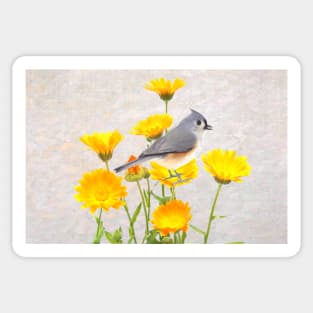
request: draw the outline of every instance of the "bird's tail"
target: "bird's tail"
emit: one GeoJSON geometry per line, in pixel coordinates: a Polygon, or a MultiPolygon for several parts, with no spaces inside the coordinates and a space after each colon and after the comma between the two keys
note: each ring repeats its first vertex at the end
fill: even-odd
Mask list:
{"type": "Polygon", "coordinates": [[[139,163],[141,163],[145,160],[138,158],[140,159],[137,159],[131,162],[129,162],[125,164],[114,169],[115,172],[118,173],[129,168],[130,167],[134,166],[139,163]]]}

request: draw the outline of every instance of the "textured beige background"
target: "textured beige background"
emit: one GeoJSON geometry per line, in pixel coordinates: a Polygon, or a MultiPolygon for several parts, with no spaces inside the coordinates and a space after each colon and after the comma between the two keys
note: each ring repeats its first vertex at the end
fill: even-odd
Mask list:
{"type": "MultiPolygon", "coordinates": [[[[224,187],[215,214],[228,215],[225,219],[217,221],[213,226],[210,242],[217,243],[240,240],[249,243],[287,243],[286,191],[286,137],[287,101],[286,96],[287,80],[286,71],[106,71],[41,71],[36,70],[27,72],[27,243],[90,243],[95,230],[95,223],[87,210],[79,210],[80,205],[73,199],[74,187],[84,172],[103,166],[97,156],[79,141],[79,137],[85,133],[118,129],[125,135],[125,139],[118,145],[111,163],[112,167],[125,162],[130,154],[139,154],[146,144],[143,138],[127,134],[132,125],[149,114],[163,112],[164,106],[156,94],[144,90],[143,85],[152,78],[163,76],[170,79],[177,77],[186,79],[186,86],[178,91],[169,105],[169,110],[177,122],[186,115],[190,106],[202,112],[214,128],[204,139],[203,152],[215,148],[236,149],[238,153],[246,155],[253,168],[252,174],[240,184],[233,183],[224,187]]],[[[178,198],[189,201],[193,211],[193,223],[204,228],[207,220],[216,185],[212,178],[204,171],[199,160],[200,175],[193,183],[177,188],[178,198]]],[[[125,227],[127,223],[124,210],[110,212],[104,215],[105,224],[110,231],[120,224],[125,227]]],[[[139,198],[134,184],[128,184],[130,202],[138,203],[139,198]]],[[[201,238],[190,229],[188,242],[201,242],[201,238]]],[[[142,232],[144,223],[142,218],[137,225],[137,232],[142,232]]]]}

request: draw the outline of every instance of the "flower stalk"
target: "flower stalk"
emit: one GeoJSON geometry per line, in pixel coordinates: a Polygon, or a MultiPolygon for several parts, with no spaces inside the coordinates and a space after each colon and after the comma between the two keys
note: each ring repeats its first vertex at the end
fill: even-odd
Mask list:
{"type": "Polygon", "coordinates": [[[147,213],[148,217],[148,220],[150,220],[151,202],[151,187],[149,178],[150,177],[146,178],[147,186],[147,201],[148,215],[147,213]]]}
{"type": "Polygon", "coordinates": [[[211,209],[208,224],[207,229],[204,236],[204,243],[206,244],[208,241],[209,236],[211,228],[211,225],[214,218],[214,212],[217,201],[218,198],[222,187],[222,183],[219,183],[218,186],[214,199],[211,209]]]}
{"type": "Polygon", "coordinates": [[[149,220],[147,208],[146,203],[143,192],[141,186],[140,182],[138,181],[137,180],[137,185],[140,195],[142,202],[143,207],[144,209],[146,230],[146,234],[150,233],[149,232],[149,220]]]}
{"type": "Polygon", "coordinates": [[[105,160],[106,169],[109,171],[109,165],[108,160],[105,160]]]}
{"type": "Polygon", "coordinates": [[[103,228],[101,217],[102,215],[102,211],[103,211],[101,207],[100,210],[98,218],[96,218],[97,226],[96,234],[94,240],[93,239],[93,244],[100,244],[102,238],[103,237],[99,235],[100,231],[101,226],[103,228]]]}
{"type": "Polygon", "coordinates": [[[176,194],[175,187],[174,186],[170,188],[172,197],[172,200],[176,200],[176,194]]]}
{"type": "Polygon", "coordinates": [[[165,187],[162,183],[161,186],[161,190],[163,199],[165,196],[165,187]]]}
{"type": "Polygon", "coordinates": [[[135,232],[134,227],[131,216],[130,217],[129,209],[126,203],[126,200],[125,203],[124,208],[128,218],[129,222],[129,226],[131,235],[135,243],[136,245],[137,243],[137,241],[135,232]]]}

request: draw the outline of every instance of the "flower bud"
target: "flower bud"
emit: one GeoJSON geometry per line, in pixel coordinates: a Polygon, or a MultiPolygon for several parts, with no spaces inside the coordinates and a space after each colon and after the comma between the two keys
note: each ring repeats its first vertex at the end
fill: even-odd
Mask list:
{"type": "MultiPolygon", "coordinates": [[[[136,182],[144,178],[145,174],[146,174],[144,168],[143,168],[139,165],[135,165],[127,169],[125,176],[125,180],[129,182],[136,182]]],[[[136,157],[132,155],[131,155],[128,161],[128,162],[132,162],[136,160],[136,157]]]]}
{"type": "Polygon", "coordinates": [[[143,167],[144,172],[144,176],[142,176],[146,179],[150,177],[150,173],[148,169],[149,168],[143,167]]]}
{"type": "Polygon", "coordinates": [[[135,182],[139,181],[144,178],[145,173],[143,169],[142,168],[136,173],[134,173],[126,172],[125,179],[126,181],[131,182],[135,182]]]}

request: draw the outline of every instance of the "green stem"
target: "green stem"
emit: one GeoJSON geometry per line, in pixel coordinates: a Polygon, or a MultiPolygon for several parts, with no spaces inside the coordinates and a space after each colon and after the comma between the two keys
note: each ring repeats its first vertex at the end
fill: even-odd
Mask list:
{"type": "Polygon", "coordinates": [[[101,223],[102,209],[101,207],[100,210],[98,218],[97,227],[96,234],[95,238],[93,242],[95,244],[99,244],[101,240],[101,239],[98,238],[99,234],[100,227],[101,223]]]}
{"type": "Polygon", "coordinates": [[[137,241],[134,228],[133,224],[131,220],[131,215],[130,217],[129,209],[126,203],[126,201],[124,207],[124,208],[126,212],[127,216],[129,220],[131,232],[135,243],[137,244],[137,241]]]}
{"type": "Polygon", "coordinates": [[[147,203],[148,209],[148,219],[150,219],[150,215],[151,203],[151,190],[150,181],[148,177],[146,180],[147,181],[148,195],[148,199],[147,203]]]}
{"type": "Polygon", "coordinates": [[[177,236],[175,232],[174,235],[174,244],[177,244],[177,236]]]}
{"type": "Polygon", "coordinates": [[[100,227],[102,212],[102,208],[100,208],[100,210],[98,218],[99,220],[98,219],[98,224],[96,234],[97,238],[98,236],[98,235],[100,227]]]}
{"type": "Polygon", "coordinates": [[[165,196],[165,187],[162,183],[161,185],[162,195],[163,199],[165,196]]]}
{"type": "Polygon", "coordinates": [[[140,195],[142,200],[142,205],[143,203],[145,217],[146,223],[146,234],[148,234],[149,230],[149,222],[147,209],[145,200],[142,190],[141,186],[139,181],[137,181],[137,184],[140,195]]]}
{"type": "Polygon", "coordinates": [[[182,240],[180,232],[178,231],[177,233],[178,243],[183,243],[182,240]]]}
{"type": "Polygon", "coordinates": [[[109,172],[109,164],[107,159],[105,162],[106,168],[109,172]]]}
{"type": "Polygon", "coordinates": [[[186,233],[182,231],[182,244],[184,244],[186,239],[186,233]]]}
{"type": "Polygon", "coordinates": [[[176,192],[175,187],[173,187],[171,188],[172,192],[172,199],[175,200],[176,200],[176,192]]]}
{"type": "Polygon", "coordinates": [[[206,232],[204,236],[204,243],[206,244],[208,241],[209,236],[212,222],[214,218],[214,211],[220,191],[221,191],[222,185],[223,184],[219,183],[218,186],[213,203],[211,209],[209,220],[206,232]]]}
{"type": "Polygon", "coordinates": [[[171,187],[172,200],[176,200],[176,196],[175,187],[171,187]]]}
{"type": "Polygon", "coordinates": [[[146,233],[141,242],[142,245],[144,243],[147,237],[147,235],[146,233]]]}

